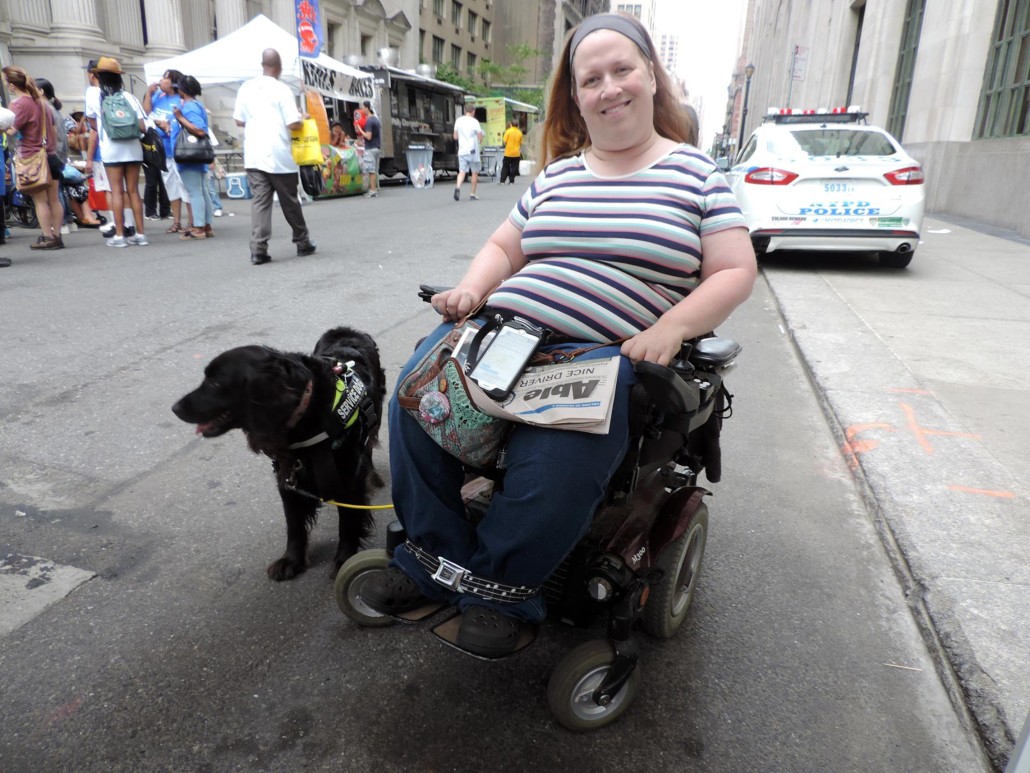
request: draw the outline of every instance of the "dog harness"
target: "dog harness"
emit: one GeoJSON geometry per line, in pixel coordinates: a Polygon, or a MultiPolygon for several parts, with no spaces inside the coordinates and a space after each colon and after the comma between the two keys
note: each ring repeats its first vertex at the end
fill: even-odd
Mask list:
{"type": "MultiPolygon", "coordinates": [[[[324,502],[344,489],[333,453],[347,444],[357,449],[365,449],[371,441],[371,430],[378,423],[378,413],[368,388],[354,369],[354,361],[343,363],[333,361],[332,370],[336,376],[335,393],[330,413],[323,418],[323,431],[287,447],[293,453],[292,466],[282,478],[284,487],[292,491],[324,502]],[[310,481],[321,496],[302,489],[305,470],[310,476],[310,481]]],[[[312,382],[308,383],[296,410],[302,415],[311,398],[312,382]]],[[[279,461],[273,458],[273,468],[279,473],[279,461]]]]}
{"type": "Polygon", "coordinates": [[[404,545],[415,557],[424,570],[439,584],[453,591],[472,595],[499,603],[516,604],[530,599],[539,592],[539,587],[515,586],[497,582],[476,576],[464,568],[442,557],[435,557],[407,539],[404,545]]]}
{"type": "MultiPolygon", "coordinates": [[[[354,361],[343,363],[336,362],[333,366],[333,371],[337,376],[335,387],[335,395],[330,416],[325,422],[325,430],[307,439],[287,446],[291,450],[310,448],[330,439],[333,451],[339,449],[352,429],[356,426],[360,433],[360,446],[365,447],[369,441],[369,429],[376,423],[377,417],[376,410],[367,386],[360,378],[354,369],[354,361]]],[[[310,397],[310,382],[304,396],[310,397]]],[[[303,396],[298,409],[306,403],[303,396]]]]}

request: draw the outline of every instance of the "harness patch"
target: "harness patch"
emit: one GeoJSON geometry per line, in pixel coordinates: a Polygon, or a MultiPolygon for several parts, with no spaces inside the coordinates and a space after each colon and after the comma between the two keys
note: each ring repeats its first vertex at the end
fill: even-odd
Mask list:
{"type": "Polygon", "coordinates": [[[345,428],[349,428],[359,419],[361,402],[367,393],[367,388],[354,371],[348,369],[342,376],[337,378],[334,412],[336,416],[343,424],[345,428]]]}

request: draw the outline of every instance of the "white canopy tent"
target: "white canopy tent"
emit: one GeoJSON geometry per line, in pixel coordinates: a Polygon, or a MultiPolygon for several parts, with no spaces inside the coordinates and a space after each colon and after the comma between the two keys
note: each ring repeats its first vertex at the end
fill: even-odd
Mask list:
{"type": "Polygon", "coordinates": [[[323,53],[316,58],[299,57],[298,39],[263,15],[258,15],[244,26],[223,38],[190,52],[166,59],[147,63],[144,68],[148,84],[157,82],[166,70],[173,69],[195,77],[206,92],[209,87],[226,87],[234,91],[239,84],[262,73],[261,56],[265,49],[272,48],[280,52],[283,68],[281,79],[297,94],[304,85],[328,96],[352,102],[375,98],[374,80],[371,75],[337,61],[323,53]]]}

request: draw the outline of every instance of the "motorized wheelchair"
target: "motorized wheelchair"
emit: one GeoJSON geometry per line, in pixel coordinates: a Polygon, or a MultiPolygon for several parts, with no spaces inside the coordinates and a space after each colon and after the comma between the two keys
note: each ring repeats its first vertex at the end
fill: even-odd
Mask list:
{"type": "MultiPolygon", "coordinates": [[[[719,438],[723,419],[730,415],[732,398],[722,380],[742,348],[735,341],[710,335],[683,344],[679,355],[668,367],[646,362],[635,363],[638,382],[631,393],[630,448],[608,487],[605,499],[594,515],[591,529],[543,585],[549,617],[586,627],[600,610],[608,611],[607,639],[588,641],[568,653],[555,668],[549,680],[548,703],[557,721],[571,730],[589,730],[611,723],[627,709],[639,690],[637,628],[659,639],[671,638],[684,621],[695,589],[707,538],[708,512],[698,477],[703,469],[711,483],[721,478],[719,438]]],[[[343,564],[335,583],[335,597],[342,612],[361,626],[390,626],[396,619],[371,609],[360,596],[363,580],[387,565],[394,549],[405,542],[404,528],[396,521],[388,526],[387,548],[362,551],[343,564]]],[[[462,493],[469,519],[482,518],[494,488],[503,485],[503,474],[469,470],[462,493]]],[[[455,647],[456,614],[433,628],[435,635],[455,647]]],[[[428,610],[400,616],[408,620],[425,619],[441,612],[441,605],[432,605],[428,610]]],[[[533,639],[519,643],[516,654],[533,639]]]]}

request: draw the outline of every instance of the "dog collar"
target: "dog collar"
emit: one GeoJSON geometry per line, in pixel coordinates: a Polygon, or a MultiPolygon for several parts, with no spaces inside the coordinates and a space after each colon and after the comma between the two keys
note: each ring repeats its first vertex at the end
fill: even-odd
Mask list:
{"type": "Polygon", "coordinates": [[[309,380],[306,386],[298,404],[287,423],[287,428],[292,428],[296,425],[307,410],[309,406],[313,391],[313,380],[309,380]]]}

